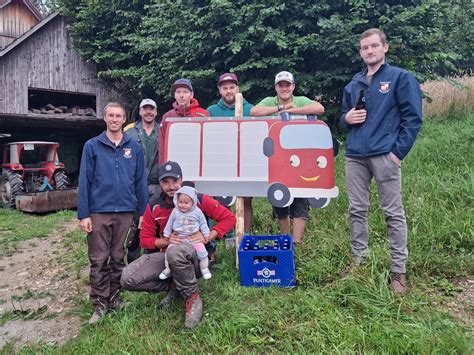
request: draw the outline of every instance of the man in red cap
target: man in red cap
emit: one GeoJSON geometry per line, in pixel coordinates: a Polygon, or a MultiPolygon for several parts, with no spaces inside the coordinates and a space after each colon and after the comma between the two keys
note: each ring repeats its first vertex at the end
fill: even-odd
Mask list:
{"type": "MultiPolygon", "coordinates": [[[[233,73],[224,73],[219,77],[218,84],[219,93],[221,98],[217,103],[208,107],[207,110],[211,117],[235,117],[235,95],[240,92],[237,75],[233,73]]],[[[252,223],[253,212],[252,209],[252,197],[244,198],[244,228],[246,232],[250,231],[252,223]]],[[[250,116],[250,110],[252,109],[253,105],[248,102],[243,98],[243,116],[245,117],[250,116]]]]}
{"type": "MultiPolygon", "coordinates": [[[[231,117],[235,116],[235,95],[240,92],[238,80],[236,74],[232,73],[224,73],[219,77],[218,86],[219,92],[221,99],[215,104],[207,108],[207,110],[211,117],[231,117]]],[[[252,109],[253,105],[249,103],[243,98],[243,116],[250,116],[250,110],[252,109]]]]}

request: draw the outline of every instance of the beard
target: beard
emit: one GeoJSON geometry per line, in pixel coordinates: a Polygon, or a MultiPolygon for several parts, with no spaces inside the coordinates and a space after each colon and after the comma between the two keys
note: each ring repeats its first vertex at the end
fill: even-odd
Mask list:
{"type": "Polygon", "coordinates": [[[235,96],[233,96],[229,98],[227,97],[223,97],[224,102],[228,105],[234,105],[235,103],[235,96]]]}

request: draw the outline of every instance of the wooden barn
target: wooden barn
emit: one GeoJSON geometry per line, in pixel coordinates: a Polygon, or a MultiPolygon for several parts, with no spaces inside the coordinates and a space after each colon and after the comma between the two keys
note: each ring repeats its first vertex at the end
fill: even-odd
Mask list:
{"type": "Polygon", "coordinates": [[[102,119],[102,111],[107,102],[119,100],[116,95],[97,79],[97,71],[95,65],[84,61],[73,46],[68,34],[66,21],[60,14],[54,13],[43,19],[38,11],[29,0],[0,0],[0,147],[6,142],[28,140],[58,141],[60,145],[59,154],[67,169],[73,176],[78,172],[82,148],[85,141],[103,130],[105,125],[102,119]]]}

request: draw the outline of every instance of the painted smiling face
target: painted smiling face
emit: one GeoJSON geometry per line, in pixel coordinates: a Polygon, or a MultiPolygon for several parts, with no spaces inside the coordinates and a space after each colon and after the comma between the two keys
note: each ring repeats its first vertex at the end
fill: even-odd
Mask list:
{"type": "Polygon", "coordinates": [[[271,182],[279,182],[284,184],[290,188],[324,188],[326,189],[335,187],[334,174],[334,165],[332,141],[328,126],[321,124],[310,124],[304,122],[297,124],[284,126],[281,130],[272,132],[274,136],[275,146],[275,152],[274,156],[279,158],[275,159],[270,158],[270,178],[271,182]]]}

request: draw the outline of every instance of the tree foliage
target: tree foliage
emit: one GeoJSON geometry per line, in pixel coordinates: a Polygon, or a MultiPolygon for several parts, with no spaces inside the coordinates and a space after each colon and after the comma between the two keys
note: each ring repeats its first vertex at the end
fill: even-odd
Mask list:
{"type": "Polygon", "coordinates": [[[422,81],[454,68],[454,62],[470,54],[457,52],[464,45],[452,46],[449,41],[462,35],[446,34],[461,27],[472,31],[472,17],[466,16],[463,0],[447,2],[436,0],[401,1],[347,0],[323,0],[319,1],[279,0],[268,2],[249,0],[198,0],[194,1],[166,0],[136,1],[76,0],[61,0],[63,14],[72,17],[71,32],[77,47],[85,57],[97,63],[102,77],[112,80],[114,84],[122,86],[130,98],[135,100],[141,95],[153,96],[168,107],[171,97],[170,85],[178,77],[187,77],[193,80],[195,95],[204,107],[217,99],[216,80],[219,74],[230,70],[238,74],[242,90],[249,101],[255,102],[268,95],[274,95],[273,78],[278,71],[288,70],[294,73],[297,81],[297,93],[311,97],[322,94],[326,104],[339,102],[343,87],[362,66],[358,53],[358,35],[367,28],[378,27],[385,31],[390,45],[388,60],[393,64],[409,69],[422,81]]]}

